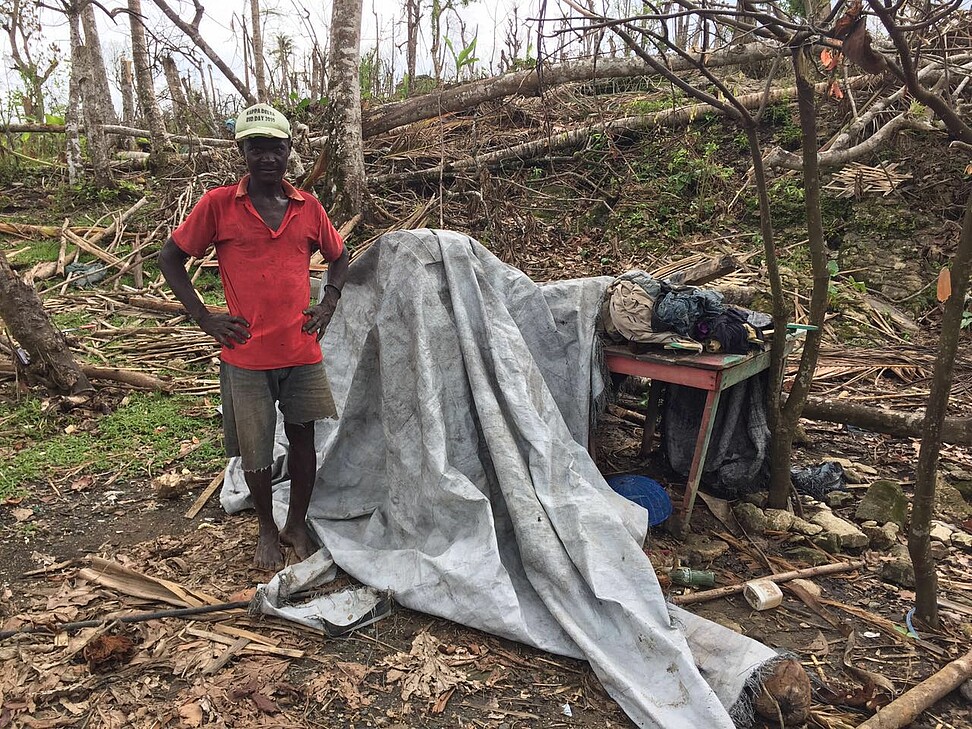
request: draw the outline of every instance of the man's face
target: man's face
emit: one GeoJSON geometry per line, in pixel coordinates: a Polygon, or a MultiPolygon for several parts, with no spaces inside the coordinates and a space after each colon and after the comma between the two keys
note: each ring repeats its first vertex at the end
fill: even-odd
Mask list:
{"type": "Polygon", "coordinates": [[[291,145],[289,139],[255,137],[242,140],[241,148],[248,171],[253,179],[265,184],[279,184],[285,174],[291,145]]]}

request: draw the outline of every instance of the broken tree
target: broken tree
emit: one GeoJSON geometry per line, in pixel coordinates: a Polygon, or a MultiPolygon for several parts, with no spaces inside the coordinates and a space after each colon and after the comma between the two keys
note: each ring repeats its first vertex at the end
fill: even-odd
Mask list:
{"type": "Polygon", "coordinates": [[[75,360],[62,333],[52,325],[35,290],[22,281],[9,264],[5,255],[0,254],[0,314],[9,331],[29,355],[29,364],[24,367],[25,373],[31,378],[38,380],[55,394],[74,394],[91,389],[91,385],[75,360]]]}

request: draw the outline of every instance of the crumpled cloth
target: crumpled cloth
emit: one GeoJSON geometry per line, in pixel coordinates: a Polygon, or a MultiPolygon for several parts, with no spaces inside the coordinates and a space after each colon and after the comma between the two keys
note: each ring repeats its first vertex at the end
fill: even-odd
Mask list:
{"type": "Polygon", "coordinates": [[[716,291],[698,288],[689,288],[684,290],[674,290],[666,294],[656,303],[654,315],[657,329],[669,329],[683,336],[691,337],[694,328],[698,321],[712,318],[724,313],[726,309],[722,295],[716,291]]]}

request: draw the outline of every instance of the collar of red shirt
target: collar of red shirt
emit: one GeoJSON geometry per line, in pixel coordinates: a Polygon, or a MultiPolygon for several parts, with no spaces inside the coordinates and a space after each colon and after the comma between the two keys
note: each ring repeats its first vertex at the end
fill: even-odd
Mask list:
{"type": "MultiPolygon", "coordinates": [[[[294,187],[286,180],[282,180],[282,188],[289,198],[298,202],[303,203],[304,199],[298,190],[294,187]]],[[[236,199],[248,196],[248,184],[250,177],[248,173],[239,182],[235,195],[236,199]]]]}

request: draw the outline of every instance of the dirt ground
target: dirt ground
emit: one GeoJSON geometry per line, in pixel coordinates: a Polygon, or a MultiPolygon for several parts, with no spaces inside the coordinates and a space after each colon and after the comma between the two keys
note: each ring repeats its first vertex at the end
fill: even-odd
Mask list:
{"type": "MultiPolygon", "coordinates": [[[[345,639],[329,640],[275,620],[235,613],[214,618],[155,620],[128,626],[86,629],[75,636],[24,635],[0,644],[0,727],[328,726],[395,727],[631,727],[586,663],[555,656],[395,606],[390,616],[345,639]],[[122,640],[104,660],[91,652],[106,634],[122,640]],[[424,689],[407,681],[418,669],[430,682],[424,689]],[[226,665],[212,668],[229,653],[226,665]]],[[[237,599],[269,576],[248,566],[257,536],[253,514],[226,516],[214,497],[193,521],[183,516],[203,485],[173,500],[159,500],[143,484],[115,483],[104,489],[93,483],[78,491],[43,485],[29,498],[34,515],[19,522],[6,507],[0,525],[0,613],[6,629],[25,624],[26,615],[42,622],[80,620],[120,611],[141,612],[168,607],[90,582],[78,574],[89,554],[99,555],[142,573],[221,600],[237,599]]],[[[800,657],[816,688],[811,727],[854,727],[872,712],[863,704],[888,701],[880,686],[868,685],[868,671],[889,681],[897,693],[908,689],[966,650],[970,639],[959,630],[972,616],[968,555],[941,567],[942,590],[966,612],[945,612],[941,631],[921,631],[918,641],[901,634],[914,594],[876,578],[879,555],[868,553],[868,568],[816,580],[826,600],[810,605],[788,592],[779,609],[755,613],[739,595],[691,606],[691,610],[800,657]]],[[[883,476],[908,480],[915,454],[913,443],[822,424],[807,424],[807,440],[796,453],[807,464],[839,455],[875,465],[883,476]]],[[[721,536],[733,547],[710,566],[721,586],[769,572],[806,566],[785,556],[788,538],[733,536],[700,501],[693,518],[693,533],[721,536]]],[[[636,470],[669,480],[657,457],[642,465],[637,458],[639,428],[606,414],[599,428],[599,461],[605,473],[636,470]]],[[[922,729],[972,726],[972,709],[953,693],[912,725],[922,729]]],[[[684,543],[658,531],[645,547],[654,561],[684,554],[684,543]]],[[[824,555],[829,562],[852,557],[824,555]]],[[[342,576],[333,588],[348,584],[342,576]]]]}

